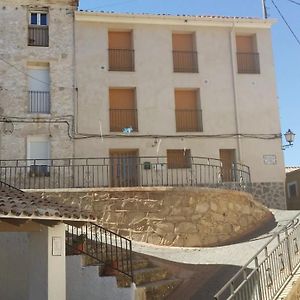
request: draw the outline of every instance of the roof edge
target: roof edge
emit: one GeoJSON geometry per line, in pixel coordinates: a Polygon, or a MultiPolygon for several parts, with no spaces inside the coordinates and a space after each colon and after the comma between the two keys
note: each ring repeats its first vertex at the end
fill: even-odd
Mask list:
{"type": "Polygon", "coordinates": [[[100,22],[131,24],[168,25],[200,26],[220,26],[231,27],[234,25],[237,27],[246,27],[269,28],[277,21],[274,19],[265,19],[245,17],[237,17],[215,16],[193,16],[187,15],[147,14],[123,13],[84,11],[75,11],[75,21],[100,22]]]}

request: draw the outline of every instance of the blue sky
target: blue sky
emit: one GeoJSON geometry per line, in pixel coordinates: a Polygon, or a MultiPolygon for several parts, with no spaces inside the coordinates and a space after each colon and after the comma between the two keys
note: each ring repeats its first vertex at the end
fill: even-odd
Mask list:
{"type": "MultiPolygon", "coordinates": [[[[286,165],[300,165],[300,60],[300,47],[277,12],[271,0],[266,0],[267,7],[269,16],[278,20],[277,24],[274,25],[272,30],[273,36],[273,47],[276,67],[277,85],[280,109],[282,132],[286,132],[289,128],[296,133],[296,139],[293,147],[284,151],[286,165]]],[[[213,15],[240,16],[262,17],[262,9],[261,0],[154,0],[81,0],[80,5],[80,9],[88,9],[121,12],[136,12],[182,14],[213,15]]],[[[273,0],[279,8],[300,40],[300,6],[291,2],[294,0],[273,0]]],[[[300,5],[300,0],[296,0],[300,5]]]]}

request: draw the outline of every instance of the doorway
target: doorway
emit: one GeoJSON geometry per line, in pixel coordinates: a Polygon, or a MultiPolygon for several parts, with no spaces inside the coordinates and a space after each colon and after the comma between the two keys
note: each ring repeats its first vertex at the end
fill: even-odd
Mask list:
{"type": "Polygon", "coordinates": [[[235,163],[236,161],[235,156],[235,149],[219,149],[220,159],[222,163],[221,173],[223,182],[231,182],[235,181],[235,163]]]}
{"type": "Polygon", "coordinates": [[[114,187],[121,187],[138,186],[138,149],[114,149],[110,151],[110,166],[111,166],[110,170],[111,186],[114,187]]]}

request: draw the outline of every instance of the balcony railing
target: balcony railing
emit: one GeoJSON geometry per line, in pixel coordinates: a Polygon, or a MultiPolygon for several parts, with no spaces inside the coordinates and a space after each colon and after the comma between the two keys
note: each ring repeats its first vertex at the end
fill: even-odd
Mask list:
{"type": "Polygon", "coordinates": [[[50,112],[50,92],[48,91],[30,91],[28,92],[29,102],[29,113],[42,113],[49,114],[50,112]]]}
{"type": "Polygon", "coordinates": [[[130,49],[109,49],[109,71],[134,71],[135,67],[134,60],[134,50],[130,49]]]}
{"type": "Polygon", "coordinates": [[[197,52],[195,51],[173,51],[173,62],[174,72],[178,72],[197,73],[198,71],[198,63],[197,52]]]}
{"type": "Polygon", "coordinates": [[[110,131],[113,132],[121,132],[123,128],[127,128],[132,127],[134,131],[138,131],[138,124],[137,109],[110,109],[110,131]]]}
{"type": "Polygon", "coordinates": [[[0,160],[0,180],[6,183],[21,189],[68,188],[92,188],[118,186],[120,187],[141,186],[202,186],[219,187],[248,190],[251,186],[250,171],[248,166],[237,163],[232,164],[232,166],[226,168],[222,166],[222,162],[218,159],[198,157],[190,157],[188,168],[168,168],[168,164],[167,157],[124,157],[88,158],[36,160],[0,160]],[[41,169],[48,171],[44,173],[39,172],[37,177],[32,171],[35,167],[41,165],[46,166],[41,169]]]}
{"type": "Polygon", "coordinates": [[[259,53],[244,53],[238,52],[237,55],[237,59],[238,73],[251,74],[259,74],[260,72],[260,68],[259,53]]]}
{"type": "Polygon", "coordinates": [[[202,110],[185,110],[181,109],[179,110],[175,110],[176,116],[176,131],[179,132],[199,132],[203,131],[202,126],[202,110]]]}
{"type": "Polygon", "coordinates": [[[49,31],[48,26],[33,25],[29,25],[28,28],[28,46],[32,46],[47,47],[49,46],[49,31]]]}

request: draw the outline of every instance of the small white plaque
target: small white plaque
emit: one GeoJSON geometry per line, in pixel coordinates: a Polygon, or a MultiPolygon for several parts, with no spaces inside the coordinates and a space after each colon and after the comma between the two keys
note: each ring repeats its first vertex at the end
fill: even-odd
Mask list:
{"type": "Polygon", "coordinates": [[[264,164],[267,165],[275,165],[277,164],[277,160],[276,155],[263,155],[264,164]]]}
{"type": "Polygon", "coordinates": [[[55,256],[61,256],[62,254],[62,238],[60,237],[52,237],[52,255],[55,256]]]}

